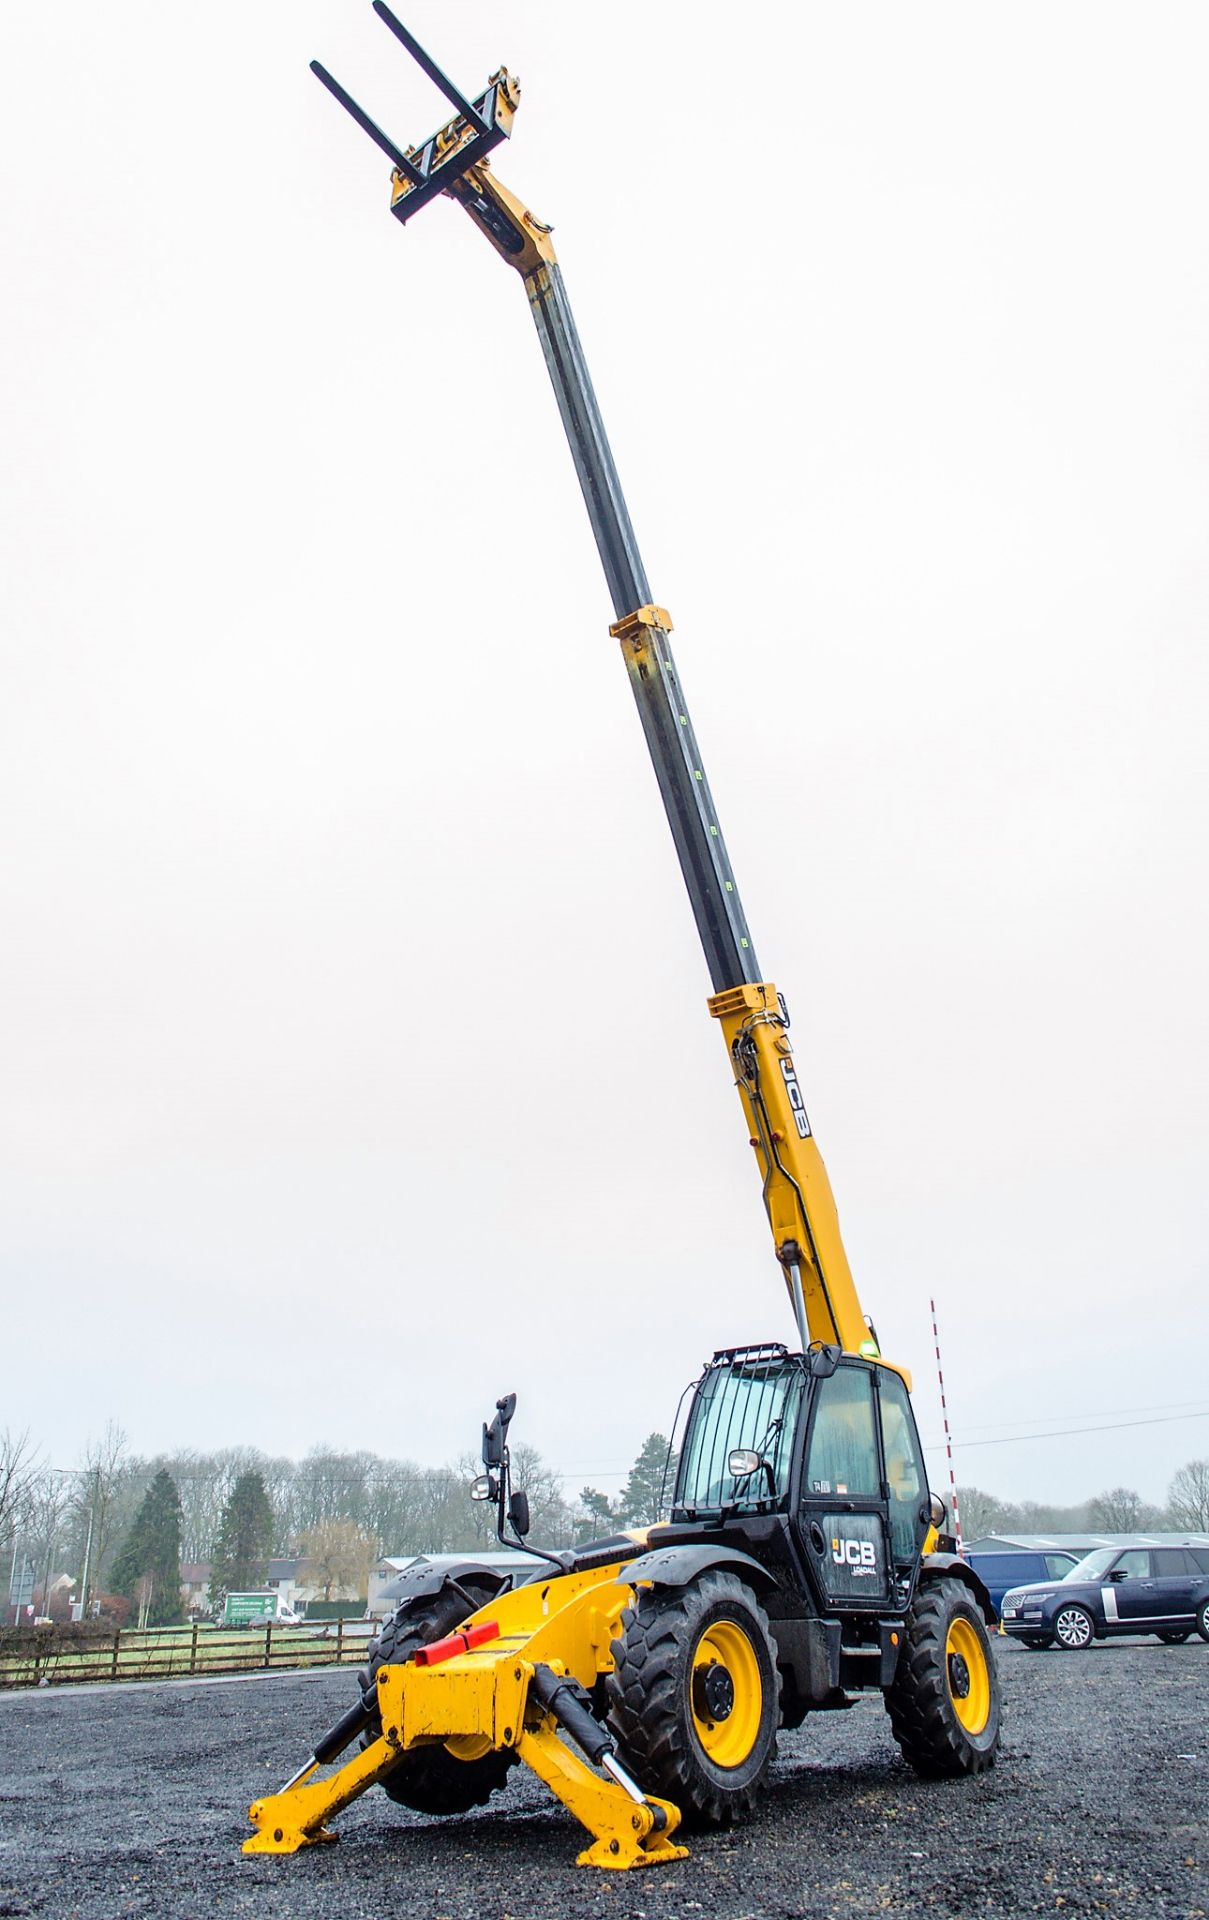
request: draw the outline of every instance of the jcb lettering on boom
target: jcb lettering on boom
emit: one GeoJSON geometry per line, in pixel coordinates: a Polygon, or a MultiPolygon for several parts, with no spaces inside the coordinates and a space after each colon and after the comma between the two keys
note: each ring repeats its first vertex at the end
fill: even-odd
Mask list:
{"type": "MultiPolygon", "coordinates": [[[[610,630],[619,641],[714,989],[710,998],[759,1168],[776,1261],[791,1292],[801,1351],[773,1340],[716,1351],[695,1382],[668,1519],[640,1541],[623,1534],[561,1554],[528,1547],[528,1500],[510,1488],[508,1433],[517,1400],[506,1394],[483,1432],[483,1468],[471,1494],[494,1505],[499,1543],[544,1563],[526,1576],[474,1558],[444,1570],[419,1562],[398,1577],[398,1609],[373,1642],[358,1697],[281,1791],[254,1802],[248,1851],[289,1852],[332,1837],[324,1821],[376,1781],[394,1801],[430,1814],[464,1814],[502,1787],[518,1761],[537,1773],[593,1836],[579,1861],[602,1868],[637,1868],[683,1857],[679,1826],[727,1825],[749,1814],[768,1774],[778,1727],[880,1690],[905,1757],[925,1776],[977,1773],[992,1764],[999,1740],[999,1695],[985,1621],[993,1617],[984,1587],[954,1554],[936,1551],[945,1508],[929,1491],[905,1373],[882,1361],[861,1310],[827,1177],[787,1048],[784,1003],[760,971],[670,650],[671,621],[650,591],[547,226],[497,180],[486,155],[511,133],[521,89],[504,68],[471,100],[457,90],[381,0],[373,9],[455,107],[454,118],[420,146],[397,146],[317,63],[317,74],[392,162],[391,211],[402,223],[444,193],[521,277],[537,327],[617,617],[610,630]],[[413,1656],[434,1643],[445,1658],[422,1666],[413,1656]],[[321,1770],[359,1741],[359,1752],[326,1775],[321,1770]]],[[[740,658],[761,646],[763,629],[744,639],[740,658]]],[[[632,324],[636,309],[622,302],[619,324],[632,324]]],[[[408,341],[409,374],[422,352],[408,341]]]]}
{"type": "Polygon", "coordinates": [[[805,1139],[810,1136],[810,1128],[804,1102],[791,1057],[782,1056],[780,1063],[790,1105],[792,1110],[797,1132],[800,1138],[805,1139]]]}

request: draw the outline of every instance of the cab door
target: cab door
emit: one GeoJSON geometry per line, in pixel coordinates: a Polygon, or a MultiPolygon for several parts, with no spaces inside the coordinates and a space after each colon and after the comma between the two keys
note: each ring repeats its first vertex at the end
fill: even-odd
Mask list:
{"type": "Polygon", "coordinates": [[[875,1397],[870,1368],[862,1363],[843,1359],[830,1376],[816,1380],[801,1473],[797,1518],[802,1545],[829,1607],[840,1610],[855,1606],[885,1606],[891,1592],[892,1558],[877,1431],[875,1397]]]}

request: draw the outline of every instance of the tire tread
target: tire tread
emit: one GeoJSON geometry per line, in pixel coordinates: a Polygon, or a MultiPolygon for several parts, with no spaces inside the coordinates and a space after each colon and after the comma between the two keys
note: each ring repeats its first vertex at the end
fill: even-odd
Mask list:
{"type": "Polygon", "coordinates": [[[684,1589],[666,1592],[640,1590],[634,1604],[622,1614],[620,1635],[612,1643],[614,1670],[607,1678],[608,1724],[622,1754],[644,1789],[676,1802],[687,1827],[723,1827],[745,1820],[753,1809],[775,1751],[781,1681],[768,1618],[750,1590],[732,1574],[710,1570],[684,1589]],[[724,1781],[720,1770],[704,1765],[690,1729],[683,1672],[686,1646],[695,1639],[708,1612],[720,1605],[736,1610],[741,1624],[764,1642],[771,1672],[754,1758],[739,1778],[724,1781]]]}
{"type": "Polygon", "coordinates": [[[990,1738],[973,1739],[960,1724],[950,1698],[946,1660],[948,1624],[959,1609],[982,1624],[963,1582],[944,1578],[925,1582],[918,1591],[904,1626],[905,1638],[895,1678],[886,1695],[892,1732],[907,1762],[924,1778],[942,1778],[981,1772],[993,1765],[998,1741],[999,1719],[998,1684],[988,1642],[986,1650],[991,1689],[990,1738]]]}
{"type": "MultiPolygon", "coordinates": [[[[461,1761],[443,1746],[425,1746],[404,1755],[378,1783],[395,1803],[428,1815],[455,1815],[485,1804],[504,1785],[517,1756],[511,1751],[496,1749],[473,1761],[461,1761]]],[[[447,1634],[467,1617],[468,1609],[462,1595],[447,1587],[442,1593],[404,1604],[369,1643],[369,1668],[361,1678],[365,1686],[373,1686],[380,1667],[407,1662],[417,1648],[447,1634]]],[[[466,1590],[476,1606],[485,1604],[491,1594],[466,1584],[466,1590]]],[[[362,1740],[363,1747],[380,1734],[380,1725],[362,1740]]]]}

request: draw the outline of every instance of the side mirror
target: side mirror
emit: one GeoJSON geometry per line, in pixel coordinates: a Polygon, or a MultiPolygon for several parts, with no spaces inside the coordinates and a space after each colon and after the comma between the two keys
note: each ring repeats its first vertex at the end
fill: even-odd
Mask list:
{"type": "Polygon", "coordinates": [[[531,1522],[527,1494],[523,1490],[513,1491],[510,1497],[508,1510],[510,1523],[516,1534],[523,1539],[529,1534],[531,1522]]]}
{"type": "Polygon", "coordinates": [[[1126,1580],[1129,1576],[1125,1569],[1115,1568],[1110,1573],[1109,1578],[1111,1582],[1118,1583],[1126,1580]]]}
{"type": "Polygon", "coordinates": [[[503,1465],[508,1428],[515,1411],[518,1396],[509,1394],[497,1402],[497,1411],[489,1427],[485,1422],[483,1429],[482,1456],[483,1465],[490,1471],[503,1465]]]}
{"type": "Polygon", "coordinates": [[[815,1379],[826,1379],[835,1373],[842,1350],[837,1346],[824,1344],[810,1349],[808,1357],[808,1366],[811,1377],[815,1379]]]}

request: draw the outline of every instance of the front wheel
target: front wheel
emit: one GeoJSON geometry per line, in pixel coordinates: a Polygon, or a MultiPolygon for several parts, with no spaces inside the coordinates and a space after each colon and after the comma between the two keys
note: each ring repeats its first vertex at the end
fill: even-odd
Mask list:
{"type": "Polygon", "coordinates": [[[904,1624],[904,1640],[894,1681],[885,1693],[893,1734],[908,1762],[922,1777],[937,1778],[982,1772],[993,1764],[999,1741],[1001,1709],[998,1679],[982,1613],[964,1581],[941,1577],[922,1584],[904,1624]]]}
{"type": "Polygon", "coordinates": [[[1196,1619],[1196,1630],[1203,1641],[1209,1642],[1209,1597],[1199,1607],[1196,1619]]]}
{"type": "Polygon", "coordinates": [[[1156,1635],[1162,1643],[1168,1645],[1175,1645],[1184,1644],[1190,1637],[1191,1629],[1170,1631],[1161,1631],[1156,1635]]]}
{"type": "Polygon", "coordinates": [[[622,1615],[620,1637],[611,1642],[615,1668],[606,1681],[609,1728],[643,1790],[674,1801],[687,1828],[726,1826],[749,1816],[774,1753],[779,1713],[780,1678],[768,1622],[752,1591],[732,1574],[711,1569],[680,1591],[637,1589],[634,1603],[622,1615]]]}
{"type": "Polygon", "coordinates": [[[1083,1651],[1090,1645],[1094,1636],[1094,1623],[1091,1616],[1083,1607],[1072,1604],[1062,1608],[1056,1616],[1054,1624],[1056,1638],[1059,1646],[1068,1651],[1083,1651]]]}

